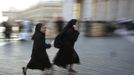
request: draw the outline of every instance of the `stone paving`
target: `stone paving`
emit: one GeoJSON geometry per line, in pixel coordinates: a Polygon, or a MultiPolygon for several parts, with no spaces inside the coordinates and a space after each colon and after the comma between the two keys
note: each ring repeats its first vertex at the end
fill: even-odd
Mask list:
{"type": "MultiPolygon", "coordinates": [[[[88,37],[90,38],[80,36],[75,46],[75,48],[80,57],[81,61],[81,64],[79,65],[75,65],[75,69],[79,72],[75,74],[69,73],[68,74],[67,70],[54,66],[55,72],[54,70],[53,75],[134,75],[134,43],[131,42],[124,38],[120,37],[88,37]]],[[[22,75],[21,67],[25,65],[26,65],[30,58],[32,45],[32,41],[21,42],[19,41],[12,41],[8,42],[0,41],[0,75],[22,75]]],[[[48,53],[51,60],[52,60],[58,50],[52,47],[52,48],[47,50],[48,53]]],[[[41,71],[37,70],[28,70],[28,71],[27,75],[41,75],[41,71]]],[[[53,39],[47,39],[47,42],[51,42],[53,39]]]]}

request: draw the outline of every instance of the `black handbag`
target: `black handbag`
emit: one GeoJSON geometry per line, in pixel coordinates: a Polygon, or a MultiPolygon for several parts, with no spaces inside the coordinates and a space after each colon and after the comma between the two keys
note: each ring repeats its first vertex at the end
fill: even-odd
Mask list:
{"type": "Polygon", "coordinates": [[[61,48],[64,42],[63,41],[63,34],[61,33],[57,35],[54,41],[54,47],[59,48],[61,48]]]}

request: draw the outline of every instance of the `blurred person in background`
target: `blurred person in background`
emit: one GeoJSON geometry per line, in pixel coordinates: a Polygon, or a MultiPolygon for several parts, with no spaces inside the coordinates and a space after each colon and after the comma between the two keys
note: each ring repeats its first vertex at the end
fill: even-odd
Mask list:
{"type": "Polygon", "coordinates": [[[28,20],[24,20],[22,23],[20,35],[20,39],[21,41],[25,41],[29,39],[30,34],[32,31],[33,26],[32,28],[33,24],[32,22],[28,20]]]}
{"type": "Polygon", "coordinates": [[[10,40],[12,31],[12,26],[7,22],[3,22],[2,24],[5,29],[3,33],[4,33],[5,37],[6,40],[10,40]]]}
{"type": "Polygon", "coordinates": [[[19,29],[18,31],[19,33],[22,32],[23,27],[22,20],[20,20],[16,22],[19,29]]]}
{"type": "Polygon", "coordinates": [[[23,74],[26,75],[27,69],[38,69],[42,71],[45,71],[46,74],[50,73],[50,70],[49,69],[51,68],[51,64],[47,53],[46,50],[46,49],[51,47],[51,45],[50,44],[46,44],[45,39],[45,35],[46,29],[45,25],[41,24],[43,23],[39,23],[36,25],[35,32],[32,38],[33,42],[33,47],[30,61],[29,62],[27,65],[27,66],[22,68],[23,70],[23,74]]]}
{"type": "Polygon", "coordinates": [[[57,17],[57,20],[55,22],[56,27],[59,34],[63,29],[64,25],[64,21],[62,17],[57,17]]]}

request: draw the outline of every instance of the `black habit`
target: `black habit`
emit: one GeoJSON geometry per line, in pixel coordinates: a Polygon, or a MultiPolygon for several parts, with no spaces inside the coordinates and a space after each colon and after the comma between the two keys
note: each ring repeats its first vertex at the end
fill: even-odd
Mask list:
{"type": "Polygon", "coordinates": [[[28,68],[31,69],[35,69],[44,70],[46,68],[51,68],[51,64],[48,56],[46,50],[46,48],[50,48],[51,45],[50,44],[46,44],[45,40],[45,36],[43,32],[42,34],[40,31],[41,26],[37,26],[36,29],[35,35],[34,33],[32,40],[33,38],[33,47],[30,61],[29,62],[27,65],[28,68]]]}
{"type": "Polygon", "coordinates": [[[61,42],[65,42],[64,43],[60,49],[59,50],[56,56],[53,61],[55,65],[65,68],[68,68],[66,67],[70,64],[79,64],[80,62],[79,57],[74,48],[74,45],[77,40],[79,33],[78,31],[74,30],[74,28],[69,28],[71,29],[65,29],[62,34],[64,36],[62,37],[63,41],[61,42]]]}

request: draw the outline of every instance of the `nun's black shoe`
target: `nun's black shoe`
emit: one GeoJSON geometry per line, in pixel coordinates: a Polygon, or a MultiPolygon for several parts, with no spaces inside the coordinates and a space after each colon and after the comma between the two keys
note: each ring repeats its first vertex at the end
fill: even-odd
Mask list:
{"type": "Polygon", "coordinates": [[[70,72],[76,73],[78,72],[72,69],[67,70],[70,72]]]}
{"type": "Polygon", "coordinates": [[[23,67],[22,68],[23,75],[26,75],[26,69],[27,68],[23,67]]]}

